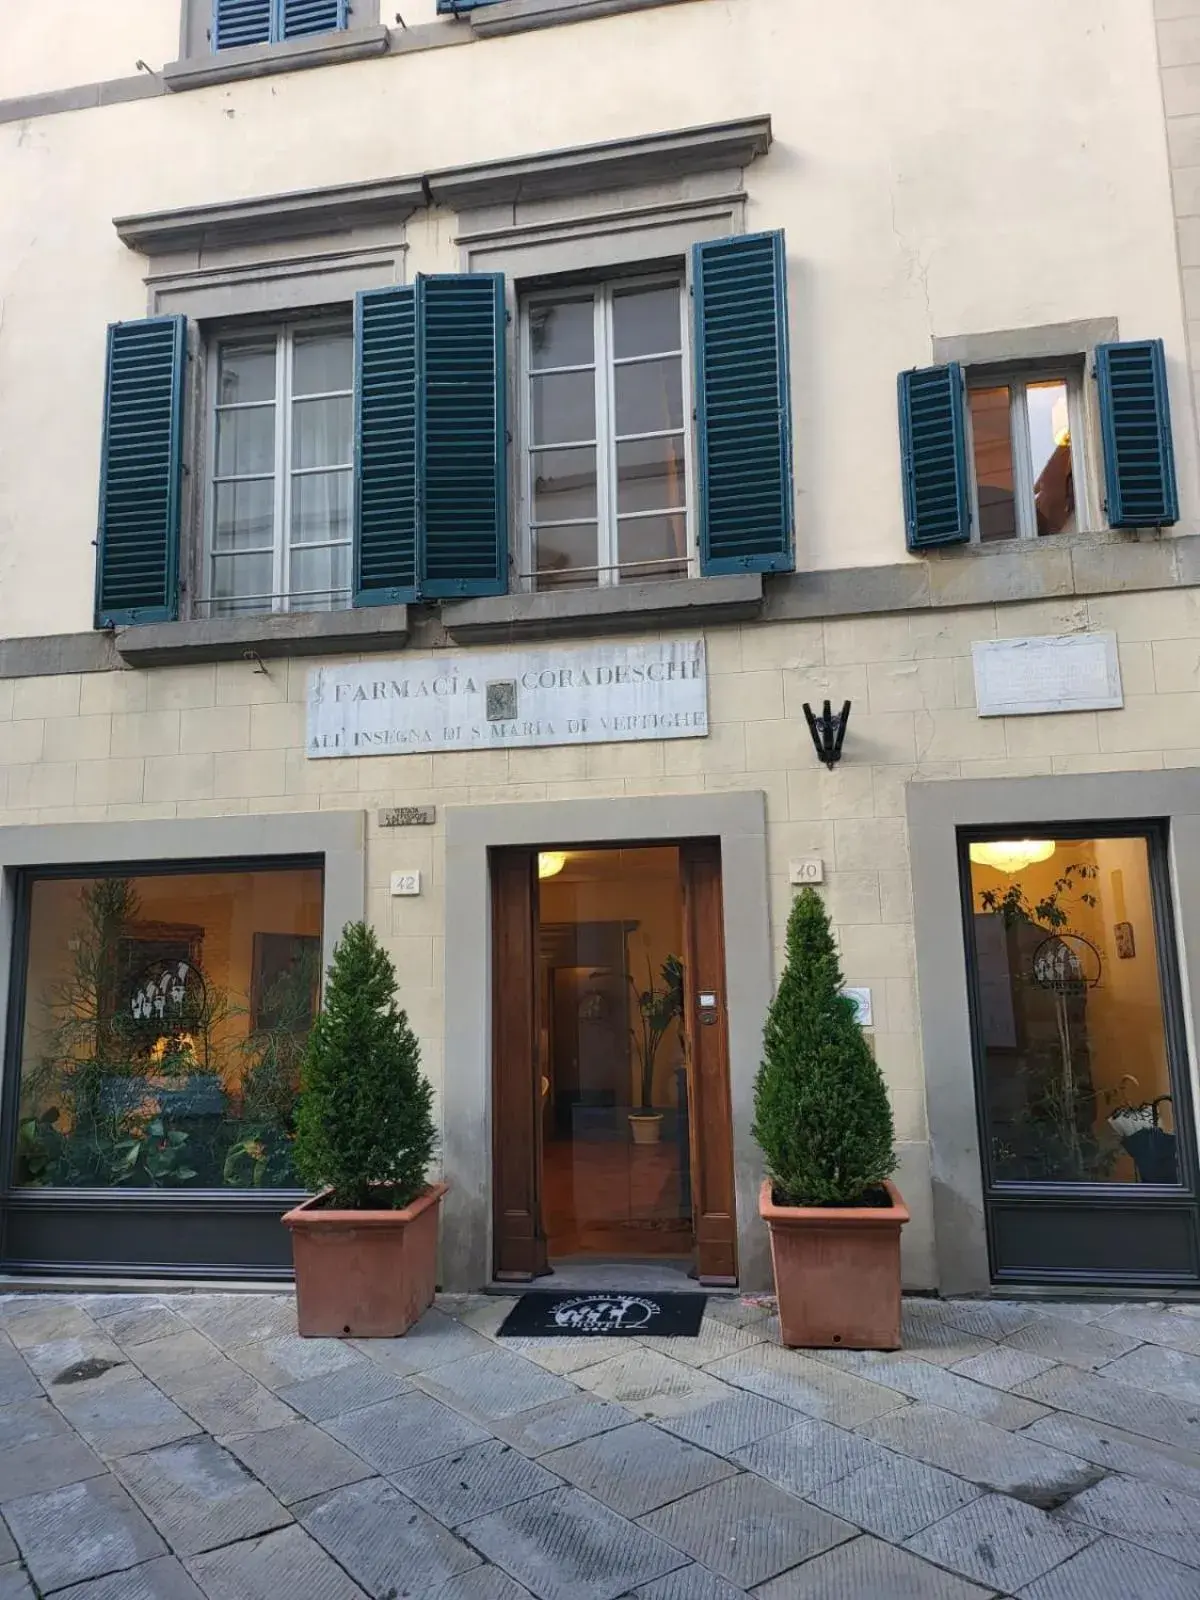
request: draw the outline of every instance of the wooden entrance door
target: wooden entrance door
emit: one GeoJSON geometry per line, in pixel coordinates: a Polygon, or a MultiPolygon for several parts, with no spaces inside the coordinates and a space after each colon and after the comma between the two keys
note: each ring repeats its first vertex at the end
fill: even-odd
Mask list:
{"type": "Polygon", "coordinates": [[[536,896],[537,852],[521,848],[495,852],[492,857],[493,937],[493,1094],[492,1113],[493,1151],[494,1268],[496,1279],[526,1281],[549,1271],[541,1210],[542,1085],[539,1064],[537,901],[536,896]]]}
{"type": "Polygon", "coordinates": [[[736,1227],[720,848],[716,840],[682,844],[680,858],[684,903],[685,1035],[688,1069],[695,1274],[700,1281],[717,1286],[737,1283],[736,1227]]]}

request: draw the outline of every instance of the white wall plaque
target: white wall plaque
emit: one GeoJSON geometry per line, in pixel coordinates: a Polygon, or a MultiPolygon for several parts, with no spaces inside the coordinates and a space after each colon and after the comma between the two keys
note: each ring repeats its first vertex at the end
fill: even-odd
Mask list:
{"type": "Polygon", "coordinates": [[[822,884],[824,880],[824,866],[821,858],[807,858],[789,861],[789,880],[791,885],[796,886],[822,884]]]}
{"type": "Polygon", "coordinates": [[[400,870],[392,873],[390,881],[391,893],[392,897],[417,896],[421,894],[421,874],[419,870],[400,870]]]}
{"type": "Polygon", "coordinates": [[[1006,716],[1122,708],[1124,704],[1115,634],[1108,632],[974,642],[972,652],[979,716],[1006,716]]]}
{"type": "Polygon", "coordinates": [[[309,673],[307,753],[312,758],[703,737],[708,733],[706,660],[703,640],[543,648],[472,655],[451,653],[318,668],[309,673]]]}

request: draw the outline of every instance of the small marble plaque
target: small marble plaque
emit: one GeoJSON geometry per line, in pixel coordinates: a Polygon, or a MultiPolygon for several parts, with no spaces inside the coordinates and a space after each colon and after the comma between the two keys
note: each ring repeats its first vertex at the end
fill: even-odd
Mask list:
{"type": "Polygon", "coordinates": [[[1121,708],[1124,704],[1115,633],[1107,632],[975,642],[971,647],[978,709],[980,717],[1028,715],[1121,708]]]}

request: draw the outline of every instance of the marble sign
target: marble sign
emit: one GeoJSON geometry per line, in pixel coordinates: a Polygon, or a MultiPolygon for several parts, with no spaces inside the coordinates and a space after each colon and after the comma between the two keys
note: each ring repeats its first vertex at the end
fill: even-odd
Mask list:
{"type": "Polygon", "coordinates": [[[1015,638],[978,642],[971,645],[979,716],[983,717],[1040,714],[1122,708],[1124,703],[1115,633],[1101,632],[1055,636],[1015,638]]]}

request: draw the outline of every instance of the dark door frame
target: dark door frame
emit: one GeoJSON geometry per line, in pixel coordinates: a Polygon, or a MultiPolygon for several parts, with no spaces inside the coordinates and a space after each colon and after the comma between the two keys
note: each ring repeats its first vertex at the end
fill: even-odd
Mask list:
{"type": "Polygon", "coordinates": [[[1167,823],[1159,819],[1111,821],[1051,822],[1042,821],[958,827],[956,837],[959,887],[964,930],[972,1065],[990,1273],[996,1284],[1056,1284],[1087,1287],[1200,1289],[1200,1183],[1178,944],[1173,918],[1167,823]],[[995,1178],[987,1113],[986,1055],[982,1042],[980,975],[969,851],[971,844],[995,838],[999,831],[1012,837],[1051,836],[1057,840],[1123,838],[1146,839],[1151,900],[1180,1174],[1180,1184],[1027,1182],[995,1178]],[[1140,1234],[1160,1252],[1158,1262],[1139,1268],[1134,1261],[1140,1234]],[[1048,1265],[1048,1257],[1069,1255],[1072,1240],[1080,1252],[1077,1265],[1048,1265]],[[1105,1264],[1105,1234],[1115,1258],[1105,1264]]]}

